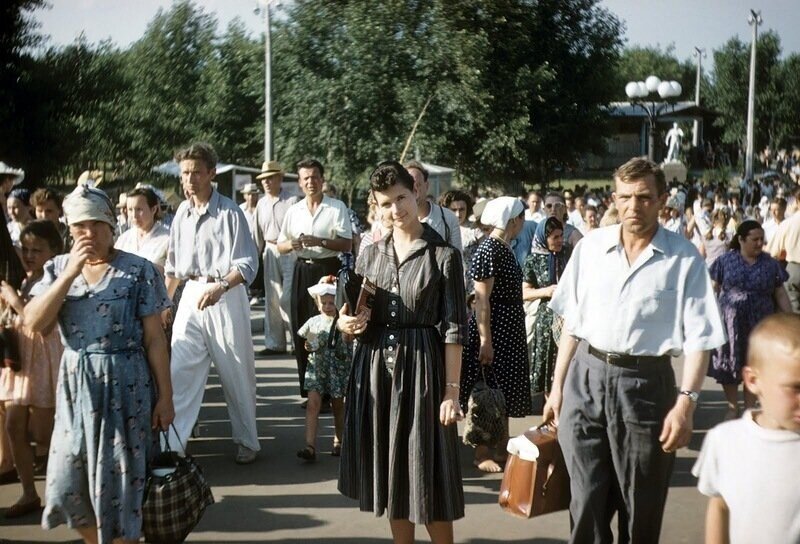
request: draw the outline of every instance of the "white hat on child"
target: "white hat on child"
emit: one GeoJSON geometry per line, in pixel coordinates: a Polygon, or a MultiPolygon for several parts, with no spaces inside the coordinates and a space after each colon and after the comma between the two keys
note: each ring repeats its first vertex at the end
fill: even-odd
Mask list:
{"type": "Polygon", "coordinates": [[[307,290],[312,297],[316,297],[326,295],[336,295],[336,286],[332,284],[324,283],[319,283],[307,289],[307,290]]]}

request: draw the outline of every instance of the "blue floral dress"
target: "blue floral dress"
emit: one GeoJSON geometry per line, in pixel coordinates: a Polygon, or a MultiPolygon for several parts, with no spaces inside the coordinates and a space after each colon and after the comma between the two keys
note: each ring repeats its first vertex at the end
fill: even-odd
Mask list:
{"type": "MultiPolygon", "coordinates": [[[[159,312],[170,305],[162,277],[148,260],[118,250],[104,276],[95,286],[89,286],[83,276],[75,278],[57,317],[64,349],[60,368],[56,402],[56,412],[47,473],[45,508],[41,525],[47,529],[66,523],[72,528],[97,526],[100,543],[106,543],[118,538],[137,540],[141,537],[143,493],[148,463],[154,443],[151,427],[151,412],[156,398],[150,371],[143,347],[143,329],[141,319],[159,312]]],[[[66,266],[69,255],[61,255],[46,263],[44,277],[36,288],[42,290],[52,284],[66,266]]]]}
{"type": "Polygon", "coordinates": [[[339,399],[345,396],[351,368],[352,352],[350,345],[343,340],[340,334],[333,349],[328,347],[329,335],[334,318],[321,314],[308,319],[298,331],[298,336],[305,338],[311,349],[309,356],[309,363],[306,369],[304,385],[307,390],[313,391],[339,399]]]}
{"type": "Polygon", "coordinates": [[[747,263],[738,251],[728,251],[714,261],[710,268],[710,276],[720,287],[719,304],[728,340],[726,344],[712,352],[708,375],[721,384],[739,384],[742,380],[742,368],[745,363],[748,345],[748,337],[760,320],[776,311],[773,297],[775,289],[779,287],[788,279],[788,275],[779,262],[764,252],[760,253],[754,264],[747,263]]]}

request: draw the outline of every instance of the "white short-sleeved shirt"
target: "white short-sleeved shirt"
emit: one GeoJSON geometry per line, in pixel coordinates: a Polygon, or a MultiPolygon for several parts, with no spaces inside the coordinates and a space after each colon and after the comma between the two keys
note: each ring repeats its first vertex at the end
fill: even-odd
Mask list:
{"type": "Polygon", "coordinates": [[[770,543],[800,543],[800,487],[796,479],[800,469],[800,433],[762,428],[753,420],[753,411],[747,411],[740,419],[722,423],[708,432],[700,454],[692,470],[693,475],[699,478],[698,489],[704,495],[723,498],[729,510],[729,536],[731,544],[770,543]]]}
{"type": "Polygon", "coordinates": [[[156,222],[144,238],[140,240],[138,236],[138,229],[131,228],[122,233],[117,240],[115,244],[115,248],[142,257],[159,266],[164,267],[166,262],[169,243],[169,229],[163,226],[160,222],[156,222]]]}
{"type": "Polygon", "coordinates": [[[621,225],[613,225],[591,231],[576,246],[560,280],[550,304],[555,313],[564,316],[566,329],[573,335],[586,341],[597,349],[615,353],[648,356],[668,355],[673,356],[717,348],[725,343],[726,338],[717,302],[705,263],[694,246],[686,238],[659,227],[654,237],[635,263],[629,265],[620,240],[621,225]]]}
{"type": "Polygon", "coordinates": [[[450,210],[432,202],[429,202],[430,206],[430,211],[427,217],[421,219],[421,223],[426,223],[432,227],[446,242],[458,250],[463,251],[460,228],[457,216],[450,210]]]}
{"type": "MultiPolygon", "coordinates": [[[[352,240],[352,229],[348,209],[342,201],[324,196],[313,217],[305,199],[291,206],[286,213],[278,240],[279,243],[298,239],[302,235],[308,235],[328,239],[343,238],[352,240]]],[[[340,252],[322,247],[310,247],[296,251],[297,258],[306,259],[316,259],[337,257],[340,252]]]]}

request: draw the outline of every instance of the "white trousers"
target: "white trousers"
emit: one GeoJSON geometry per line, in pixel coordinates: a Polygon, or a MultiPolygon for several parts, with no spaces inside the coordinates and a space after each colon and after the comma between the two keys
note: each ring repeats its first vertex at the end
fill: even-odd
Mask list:
{"type": "Polygon", "coordinates": [[[218,373],[231,421],[233,442],[256,451],[260,449],[256,426],[256,387],[254,353],[250,320],[250,309],[245,287],[239,284],[223,295],[217,303],[201,311],[197,309],[198,300],[211,285],[189,280],[186,284],[173,325],[172,340],[171,371],[175,417],[174,424],[180,443],[174,440],[174,430],[170,431],[170,447],[179,451],[186,445],[200,410],[211,363],[213,362],[218,373]]]}
{"type": "Polygon", "coordinates": [[[280,255],[276,245],[267,242],[263,259],[263,269],[265,300],[264,335],[264,344],[266,348],[278,351],[285,351],[292,348],[292,333],[290,325],[290,310],[293,274],[295,258],[293,253],[280,255]]]}

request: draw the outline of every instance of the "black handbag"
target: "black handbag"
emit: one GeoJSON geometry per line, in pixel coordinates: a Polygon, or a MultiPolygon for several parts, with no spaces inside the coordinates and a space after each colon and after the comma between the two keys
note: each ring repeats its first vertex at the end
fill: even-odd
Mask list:
{"type": "MultiPolygon", "coordinates": [[[[475,447],[482,445],[493,447],[505,440],[508,436],[508,423],[505,399],[503,393],[496,384],[496,379],[494,379],[495,387],[490,386],[486,377],[485,365],[481,365],[482,379],[477,381],[473,388],[468,401],[468,410],[465,420],[465,426],[463,440],[465,444],[475,447]]],[[[490,366],[490,377],[495,378],[490,366]]]]}
{"type": "Polygon", "coordinates": [[[154,457],[144,491],[143,516],[143,531],[147,542],[162,544],[178,543],[183,542],[200,520],[206,507],[215,502],[209,485],[205,478],[199,465],[188,454],[183,458],[170,449],[167,432],[162,431],[165,446],[163,451],[154,457]]]}

